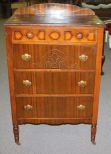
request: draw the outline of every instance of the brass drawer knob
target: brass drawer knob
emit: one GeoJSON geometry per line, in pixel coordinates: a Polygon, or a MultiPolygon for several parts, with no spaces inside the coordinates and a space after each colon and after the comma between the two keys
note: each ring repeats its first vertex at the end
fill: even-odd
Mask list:
{"type": "Polygon", "coordinates": [[[88,56],[83,54],[79,56],[80,61],[84,62],[88,60],[88,56]]]}
{"type": "Polygon", "coordinates": [[[32,106],[28,104],[29,105],[25,105],[24,107],[25,111],[26,109],[27,111],[32,110],[33,107],[32,106]]]}
{"type": "Polygon", "coordinates": [[[28,80],[23,80],[23,85],[27,86],[31,86],[32,84],[32,82],[28,80]]]}
{"type": "Polygon", "coordinates": [[[78,86],[83,88],[87,86],[87,82],[82,80],[78,82],[78,86]]]}
{"type": "Polygon", "coordinates": [[[22,55],[21,56],[22,60],[27,61],[29,61],[31,59],[31,55],[30,55],[26,53],[22,55]]]}
{"type": "Polygon", "coordinates": [[[77,106],[77,109],[80,110],[84,110],[86,107],[87,106],[81,104],[77,106]]]}

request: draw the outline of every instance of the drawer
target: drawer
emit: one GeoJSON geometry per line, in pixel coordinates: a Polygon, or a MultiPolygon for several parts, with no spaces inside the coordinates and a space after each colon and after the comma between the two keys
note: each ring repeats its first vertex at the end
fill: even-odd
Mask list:
{"type": "Polygon", "coordinates": [[[16,102],[17,116],[18,119],[23,118],[23,119],[27,118],[52,118],[50,119],[57,118],[55,119],[64,118],[82,118],[80,119],[91,118],[92,116],[92,112],[93,98],[91,97],[45,97],[27,98],[23,98],[19,97],[21,98],[16,98],[16,102]]]}
{"type": "Polygon", "coordinates": [[[48,71],[40,72],[42,71],[36,72],[23,72],[15,71],[15,93],[18,94],[93,94],[94,90],[95,74],[94,72],[78,72],[70,71],[72,72],[66,71],[59,71],[51,70],[53,71],[48,71]]]}
{"type": "Polygon", "coordinates": [[[73,26],[73,27],[64,26],[66,27],[57,26],[48,26],[42,27],[44,26],[36,27],[38,26],[31,28],[33,27],[26,27],[22,26],[24,27],[18,27],[18,29],[13,29],[13,34],[12,39],[13,43],[19,43],[23,42],[30,43],[31,45],[32,41],[34,43],[47,43],[51,44],[58,43],[64,43],[62,44],[69,43],[93,43],[97,42],[97,30],[94,28],[90,27],[86,28],[80,27],[78,25],[78,28],[73,26]]]}
{"type": "Polygon", "coordinates": [[[95,69],[96,63],[96,46],[86,45],[45,45],[28,45],[24,44],[16,45],[13,45],[13,52],[14,68],[27,68],[46,69],[95,69]]]}

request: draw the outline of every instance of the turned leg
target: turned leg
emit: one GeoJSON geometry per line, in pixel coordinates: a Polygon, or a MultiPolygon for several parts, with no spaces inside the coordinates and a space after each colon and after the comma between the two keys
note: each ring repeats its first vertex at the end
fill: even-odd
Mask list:
{"type": "Polygon", "coordinates": [[[91,142],[94,144],[96,144],[95,140],[96,132],[96,124],[92,124],[91,129],[91,142]]]}
{"type": "Polygon", "coordinates": [[[103,54],[102,58],[101,71],[101,75],[104,75],[103,68],[103,67],[105,60],[105,56],[103,54]]]}
{"type": "Polygon", "coordinates": [[[13,125],[13,129],[15,141],[16,144],[20,145],[19,140],[19,126],[17,125],[13,125]]]}

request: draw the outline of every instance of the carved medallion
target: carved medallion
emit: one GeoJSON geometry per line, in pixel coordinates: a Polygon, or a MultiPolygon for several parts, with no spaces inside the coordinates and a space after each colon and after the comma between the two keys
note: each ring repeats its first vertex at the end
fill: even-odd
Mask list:
{"type": "Polygon", "coordinates": [[[49,36],[52,40],[58,40],[60,37],[60,33],[55,31],[54,31],[50,33],[49,36]]]}
{"type": "Polygon", "coordinates": [[[94,41],[95,40],[95,36],[94,32],[90,32],[87,36],[87,39],[90,41],[94,41]]]}
{"type": "Polygon", "coordinates": [[[64,39],[67,40],[71,40],[73,35],[72,35],[71,31],[65,31],[64,34],[64,39]]]}
{"type": "Polygon", "coordinates": [[[42,30],[38,32],[37,36],[39,40],[45,40],[45,31],[42,30]]]}
{"type": "Polygon", "coordinates": [[[64,53],[57,49],[52,49],[51,52],[50,50],[46,56],[45,61],[45,68],[56,68],[54,69],[59,68],[66,68],[66,65],[64,57],[64,53]]]}
{"type": "Polygon", "coordinates": [[[21,40],[23,36],[21,32],[19,31],[15,31],[14,34],[14,38],[17,40],[21,40]]]}

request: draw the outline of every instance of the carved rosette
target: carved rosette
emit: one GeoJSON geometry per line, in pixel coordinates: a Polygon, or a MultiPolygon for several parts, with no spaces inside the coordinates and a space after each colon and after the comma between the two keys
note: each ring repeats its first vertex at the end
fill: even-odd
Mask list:
{"type": "Polygon", "coordinates": [[[59,69],[62,68],[66,68],[66,65],[64,57],[64,53],[61,51],[57,49],[52,49],[54,50],[49,51],[47,55],[46,54],[45,63],[45,68],[56,68],[54,69],[59,68],[59,69]]]}
{"type": "Polygon", "coordinates": [[[52,31],[49,35],[50,39],[54,40],[58,40],[59,39],[61,35],[60,36],[60,32],[54,31],[52,31]]]}
{"type": "Polygon", "coordinates": [[[22,32],[18,31],[15,31],[14,34],[14,39],[16,40],[20,40],[24,37],[23,36],[22,32]]]}

